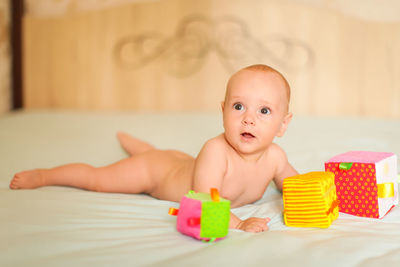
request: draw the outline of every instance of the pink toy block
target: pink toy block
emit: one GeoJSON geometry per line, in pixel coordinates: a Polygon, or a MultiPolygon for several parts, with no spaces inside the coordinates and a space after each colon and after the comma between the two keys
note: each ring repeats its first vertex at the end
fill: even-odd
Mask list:
{"type": "Polygon", "coordinates": [[[210,190],[210,194],[204,193],[197,193],[193,191],[188,191],[190,192],[181,198],[179,210],[174,208],[170,208],[169,213],[171,215],[177,216],[177,230],[183,234],[205,241],[211,241],[218,240],[225,237],[228,233],[230,214],[230,201],[219,196],[218,190],[214,188],[210,190]]]}

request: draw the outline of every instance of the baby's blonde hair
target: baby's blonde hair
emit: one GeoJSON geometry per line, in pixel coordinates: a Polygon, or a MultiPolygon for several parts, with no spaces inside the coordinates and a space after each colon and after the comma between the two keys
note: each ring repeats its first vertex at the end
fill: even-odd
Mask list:
{"type": "Polygon", "coordinates": [[[269,66],[262,64],[254,64],[256,65],[251,65],[244,68],[239,71],[246,70],[257,71],[269,73],[269,72],[277,74],[282,80],[283,81],[285,86],[288,103],[288,106],[290,102],[291,90],[290,86],[287,80],[286,79],[280,72],[273,68],[269,66]]]}

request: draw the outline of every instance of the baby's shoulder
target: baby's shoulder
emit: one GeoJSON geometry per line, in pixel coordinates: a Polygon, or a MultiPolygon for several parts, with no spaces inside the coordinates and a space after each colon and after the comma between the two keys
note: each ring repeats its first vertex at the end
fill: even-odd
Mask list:
{"type": "Polygon", "coordinates": [[[223,136],[217,136],[206,141],[198,155],[196,159],[197,162],[207,162],[207,166],[211,164],[210,161],[212,161],[212,164],[218,163],[222,166],[223,164],[227,159],[227,151],[224,143],[223,136]]]}
{"type": "Polygon", "coordinates": [[[282,147],[275,143],[272,143],[268,148],[268,154],[267,152],[268,158],[272,158],[277,160],[279,161],[288,159],[287,158],[286,153],[282,147]]]}
{"type": "Polygon", "coordinates": [[[273,143],[272,143],[268,149],[268,153],[267,160],[272,166],[275,171],[273,172],[278,173],[279,173],[287,166],[288,160],[286,153],[282,147],[277,144],[273,143]]]}
{"type": "Polygon", "coordinates": [[[220,155],[220,156],[226,153],[226,143],[225,139],[223,135],[219,135],[206,141],[203,146],[200,153],[203,154],[220,155]]]}
{"type": "Polygon", "coordinates": [[[204,147],[205,147],[213,149],[221,149],[226,147],[226,142],[225,138],[223,134],[221,134],[217,136],[208,140],[204,145],[204,147]]]}

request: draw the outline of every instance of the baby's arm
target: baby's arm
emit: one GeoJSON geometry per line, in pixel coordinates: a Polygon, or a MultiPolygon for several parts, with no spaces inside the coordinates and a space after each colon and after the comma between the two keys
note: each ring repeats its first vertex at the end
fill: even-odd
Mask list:
{"type": "Polygon", "coordinates": [[[223,179],[225,175],[227,168],[227,160],[225,148],[223,144],[219,141],[218,137],[207,141],[201,150],[196,160],[194,172],[193,183],[193,190],[197,192],[209,192],[210,188],[215,188],[222,192],[222,187],[223,179]]]}
{"type": "MultiPolygon", "coordinates": [[[[276,166],[274,178],[274,182],[279,190],[282,190],[282,187],[284,178],[292,176],[299,174],[291,165],[288,161],[286,154],[282,148],[275,144],[273,144],[271,148],[274,156],[274,160],[276,160],[276,166]]],[[[241,229],[245,231],[256,232],[264,231],[268,229],[267,223],[271,220],[268,218],[258,218],[252,217],[243,221],[242,221],[237,217],[231,213],[231,223],[238,223],[236,228],[241,229]]]]}
{"type": "MultiPolygon", "coordinates": [[[[227,165],[226,148],[222,142],[216,138],[210,140],[205,144],[197,157],[193,180],[193,190],[197,192],[209,192],[210,188],[216,188],[222,193],[222,186],[224,177],[227,170],[227,165]]],[[[252,232],[258,232],[268,230],[267,223],[269,222],[269,218],[249,218],[243,221],[231,212],[229,228],[252,232]]]]}
{"type": "Polygon", "coordinates": [[[283,181],[286,177],[289,177],[294,176],[299,174],[289,162],[286,155],[285,151],[280,147],[276,144],[274,149],[276,154],[275,158],[277,161],[277,165],[275,174],[274,179],[274,181],[277,187],[280,191],[282,191],[283,181]]]}

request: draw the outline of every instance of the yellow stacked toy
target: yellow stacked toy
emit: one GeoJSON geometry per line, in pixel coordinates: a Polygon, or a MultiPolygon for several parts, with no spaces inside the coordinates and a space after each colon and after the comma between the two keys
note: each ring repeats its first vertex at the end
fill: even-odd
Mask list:
{"type": "Polygon", "coordinates": [[[334,179],[335,177],[333,173],[329,172],[311,172],[308,173],[286,178],[284,179],[283,186],[284,218],[285,223],[287,226],[298,227],[311,227],[328,228],[331,224],[338,216],[338,204],[334,179]]]}

